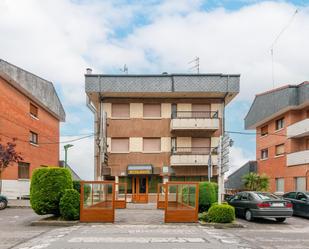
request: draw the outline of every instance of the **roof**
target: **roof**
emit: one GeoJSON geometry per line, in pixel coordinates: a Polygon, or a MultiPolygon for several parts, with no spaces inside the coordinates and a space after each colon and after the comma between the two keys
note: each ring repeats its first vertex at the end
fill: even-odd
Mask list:
{"type": "Polygon", "coordinates": [[[230,99],[239,93],[239,88],[240,74],[148,74],[150,75],[142,74],[117,74],[113,75],[109,74],[85,74],[85,90],[88,95],[92,93],[99,93],[103,96],[115,96],[115,93],[121,94],[120,93],[132,96],[132,93],[141,93],[150,95],[151,94],[166,94],[161,96],[171,96],[177,93],[213,93],[222,94],[219,96],[224,96],[228,93],[230,93],[230,99]]]}
{"type": "Polygon", "coordinates": [[[249,161],[246,163],[231,174],[228,177],[228,178],[225,183],[225,188],[228,189],[235,189],[239,190],[244,188],[244,182],[242,178],[245,175],[251,172],[257,172],[257,162],[255,161],[249,161]]]}
{"type": "Polygon", "coordinates": [[[256,95],[248,113],[245,118],[245,129],[253,129],[284,113],[289,110],[301,108],[309,104],[309,82],[304,82],[298,85],[288,85],[268,91],[256,95]]]}
{"type": "Polygon", "coordinates": [[[14,65],[1,59],[0,60],[0,77],[4,78],[8,82],[20,91],[26,95],[39,105],[43,107],[47,111],[61,121],[65,121],[65,112],[55,89],[52,82],[46,80],[14,65]]]}

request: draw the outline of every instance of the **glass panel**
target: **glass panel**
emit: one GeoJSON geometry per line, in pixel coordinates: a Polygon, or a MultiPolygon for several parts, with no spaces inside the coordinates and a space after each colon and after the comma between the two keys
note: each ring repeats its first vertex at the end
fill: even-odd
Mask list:
{"type": "Polygon", "coordinates": [[[195,209],[196,205],[196,196],[197,192],[196,186],[195,184],[175,183],[169,183],[167,184],[168,188],[168,203],[167,208],[171,210],[190,210],[195,209]]]}
{"type": "Polygon", "coordinates": [[[148,184],[149,188],[148,186],[148,192],[151,193],[157,193],[157,188],[159,183],[162,183],[162,177],[158,176],[153,176],[155,175],[151,176],[150,176],[148,180],[149,183],[148,184]]]}
{"type": "Polygon", "coordinates": [[[146,177],[139,177],[139,193],[141,194],[145,194],[147,189],[147,185],[146,184],[147,182],[146,177]]]}
{"type": "Polygon", "coordinates": [[[84,208],[91,208],[108,209],[112,209],[113,195],[113,184],[111,183],[89,183],[91,184],[86,184],[82,187],[84,187],[84,208]]]}

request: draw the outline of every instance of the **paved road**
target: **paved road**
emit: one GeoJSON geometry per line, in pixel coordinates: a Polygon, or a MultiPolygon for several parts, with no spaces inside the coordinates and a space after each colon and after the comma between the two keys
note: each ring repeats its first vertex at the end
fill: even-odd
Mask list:
{"type": "Polygon", "coordinates": [[[270,248],[299,249],[309,248],[309,220],[295,217],[288,219],[287,223],[279,224],[270,220],[259,220],[249,223],[243,220],[238,220],[247,226],[247,228],[237,229],[215,229],[204,227],[198,225],[178,224],[171,225],[161,224],[160,220],[162,216],[160,212],[156,212],[152,219],[153,224],[150,225],[142,224],[148,222],[146,218],[151,210],[132,210],[128,209],[128,215],[126,219],[120,218],[125,216],[125,210],[118,214],[118,221],[114,224],[82,224],[77,226],[65,228],[49,227],[32,227],[28,225],[30,221],[39,218],[29,209],[7,209],[0,212],[0,224],[1,228],[0,237],[0,249],[6,249],[10,248],[21,249],[75,249],[110,248],[117,249],[123,248],[130,249],[149,248],[192,249],[209,248],[232,249],[259,248],[266,249],[270,248]],[[144,221],[139,220],[142,217],[144,221]]]}

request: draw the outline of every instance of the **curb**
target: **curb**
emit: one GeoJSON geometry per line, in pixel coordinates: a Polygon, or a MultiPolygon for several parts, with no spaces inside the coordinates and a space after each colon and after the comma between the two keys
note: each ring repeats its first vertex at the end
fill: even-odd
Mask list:
{"type": "Polygon", "coordinates": [[[229,223],[209,223],[201,221],[199,221],[199,223],[201,226],[212,227],[217,229],[221,229],[238,228],[246,228],[246,226],[242,224],[237,222],[229,223]]]}
{"type": "Polygon", "coordinates": [[[43,220],[33,221],[29,224],[32,226],[60,226],[64,227],[73,226],[79,224],[79,220],[73,221],[65,221],[51,220],[47,220],[41,219],[43,220]]]}
{"type": "Polygon", "coordinates": [[[26,206],[12,205],[8,205],[7,208],[16,208],[14,209],[21,208],[31,208],[31,206],[26,206]]]}

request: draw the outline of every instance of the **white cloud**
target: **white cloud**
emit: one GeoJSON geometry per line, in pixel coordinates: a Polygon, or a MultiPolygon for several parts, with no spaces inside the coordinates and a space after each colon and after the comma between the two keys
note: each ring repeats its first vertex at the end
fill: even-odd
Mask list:
{"type": "Polygon", "coordinates": [[[63,161],[65,159],[63,146],[66,144],[71,144],[74,146],[68,149],[68,165],[84,180],[93,180],[94,174],[94,141],[93,137],[86,138],[73,142],[71,141],[80,138],[83,136],[69,137],[61,137],[59,141],[64,142],[69,141],[66,143],[62,143],[60,149],[60,157],[63,161]]]}
{"type": "Polygon", "coordinates": [[[227,175],[229,175],[242,166],[247,162],[251,160],[255,160],[255,154],[253,153],[249,153],[251,154],[247,155],[242,148],[233,146],[233,147],[230,148],[230,169],[227,173],[227,175]]]}

